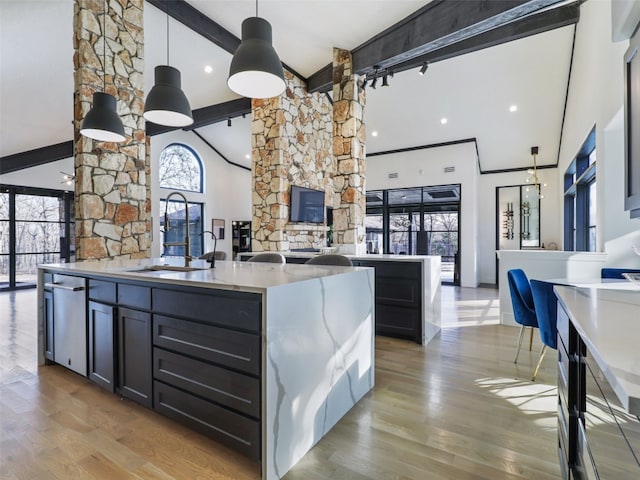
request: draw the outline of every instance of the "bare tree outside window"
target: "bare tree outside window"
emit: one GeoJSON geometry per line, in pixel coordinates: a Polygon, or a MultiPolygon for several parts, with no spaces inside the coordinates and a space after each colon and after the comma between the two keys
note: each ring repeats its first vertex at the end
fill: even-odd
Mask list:
{"type": "Polygon", "coordinates": [[[179,144],[170,144],[161,153],[159,161],[159,180],[161,188],[173,189],[197,192],[202,192],[202,166],[199,159],[193,150],[185,145],[179,144]]]}

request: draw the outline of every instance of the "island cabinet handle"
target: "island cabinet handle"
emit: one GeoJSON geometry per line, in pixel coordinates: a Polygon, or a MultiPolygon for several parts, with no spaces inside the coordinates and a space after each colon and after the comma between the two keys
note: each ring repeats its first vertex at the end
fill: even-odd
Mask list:
{"type": "Polygon", "coordinates": [[[71,286],[53,282],[48,282],[43,285],[47,288],[52,288],[65,290],[72,291],[81,291],[85,289],[85,287],[76,285],[77,286],[71,286]]]}

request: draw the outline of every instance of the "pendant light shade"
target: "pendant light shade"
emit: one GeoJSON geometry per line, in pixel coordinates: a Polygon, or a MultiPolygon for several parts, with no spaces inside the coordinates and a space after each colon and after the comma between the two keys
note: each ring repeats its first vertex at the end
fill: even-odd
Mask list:
{"type": "Polygon", "coordinates": [[[240,95],[251,98],[272,98],[280,95],[285,89],[284,73],[281,62],[272,44],[272,29],[270,24],[264,19],[256,16],[245,19],[242,24],[242,40],[234,55],[231,63],[228,81],[229,88],[240,95]]]}
{"type": "Polygon", "coordinates": [[[160,125],[178,127],[190,126],[193,122],[193,117],[190,105],[188,100],[181,88],[181,75],[179,70],[173,67],[166,65],[155,66],[154,74],[155,78],[155,82],[154,86],[149,93],[145,102],[144,114],[143,115],[145,119],[160,125]]]}
{"type": "Polygon", "coordinates": [[[125,135],[123,123],[117,113],[115,97],[109,94],[96,91],[93,95],[93,106],[84,119],[81,126],[80,133],[85,136],[99,141],[116,142],[121,142],[125,140],[125,135]]]}

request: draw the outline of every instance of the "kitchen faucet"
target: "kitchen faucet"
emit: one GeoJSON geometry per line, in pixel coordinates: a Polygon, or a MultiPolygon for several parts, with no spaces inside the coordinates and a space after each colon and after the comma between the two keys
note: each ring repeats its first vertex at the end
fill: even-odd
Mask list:
{"type": "Polygon", "coordinates": [[[189,218],[188,206],[188,202],[185,196],[179,192],[171,192],[167,197],[165,201],[165,210],[164,217],[165,221],[164,230],[166,234],[170,229],[170,225],[168,213],[168,207],[170,198],[175,195],[180,196],[184,202],[185,208],[185,236],[183,242],[163,242],[163,247],[176,246],[185,246],[184,261],[184,266],[188,267],[190,262],[193,258],[190,254],[189,218]]]}

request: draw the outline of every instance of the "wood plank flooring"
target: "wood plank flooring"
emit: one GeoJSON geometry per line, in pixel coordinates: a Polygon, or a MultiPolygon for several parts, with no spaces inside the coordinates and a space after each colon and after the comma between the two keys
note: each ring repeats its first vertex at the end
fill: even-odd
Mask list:
{"type": "MultiPolygon", "coordinates": [[[[440,336],[424,348],[411,342],[381,337],[376,337],[376,387],[353,409],[284,478],[288,480],[325,480],[536,479],[560,478],[556,446],[556,356],[548,353],[535,383],[529,380],[541,345],[537,337],[532,352],[522,351],[518,365],[513,364],[518,328],[495,325],[497,294],[495,290],[443,288],[445,327],[440,336]]],[[[0,293],[0,479],[82,479],[259,479],[259,466],[211,440],[118,396],[109,394],[73,372],[59,366],[36,367],[35,290],[0,293]]]]}

